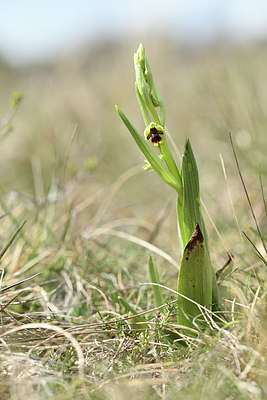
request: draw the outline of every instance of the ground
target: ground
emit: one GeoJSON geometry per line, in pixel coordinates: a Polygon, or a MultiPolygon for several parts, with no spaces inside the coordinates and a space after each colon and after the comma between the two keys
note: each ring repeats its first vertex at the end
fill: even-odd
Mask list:
{"type": "Polygon", "coordinates": [[[186,51],[166,41],[145,44],[151,67],[165,100],[167,112],[167,127],[174,139],[178,165],[185,140],[189,136],[198,163],[204,214],[209,236],[212,261],[215,271],[224,266],[230,252],[235,258],[218,278],[224,302],[224,323],[209,324],[196,338],[176,340],[176,295],[168,289],[176,290],[179,263],[181,259],[177,233],[174,192],[160,181],[154,173],[142,170],[143,159],[138,149],[115,112],[114,104],[118,104],[142,133],[144,127],[135,97],[132,55],[138,44],[134,43],[107,45],[81,51],[49,65],[15,68],[0,64],[0,74],[3,84],[0,100],[1,124],[1,247],[1,316],[0,399],[124,399],[128,397],[150,399],[264,399],[266,395],[266,286],[266,266],[252,244],[266,257],[238,171],[229,137],[231,132],[241,171],[256,217],[266,242],[266,211],[262,192],[266,191],[266,171],[267,91],[266,52],[264,46],[235,49],[219,45],[198,52],[186,51]],[[168,311],[167,317],[156,309],[148,274],[148,258],[152,254],[157,265],[168,311]],[[16,93],[17,107],[9,108],[13,93],[23,91],[22,102],[16,93]]]}

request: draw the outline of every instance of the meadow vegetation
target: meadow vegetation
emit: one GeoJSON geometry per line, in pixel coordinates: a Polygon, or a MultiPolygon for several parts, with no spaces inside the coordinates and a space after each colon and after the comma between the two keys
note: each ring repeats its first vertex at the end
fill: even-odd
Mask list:
{"type": "MultiPolygon", "coordinates": [[[[129,396],[133,399],[256,399],[264,399],[267,393],[266,378],[266,252],[257,231],[239,175],[229,137],[230,131],[246,187],[266,245],[267,221],[265,196],[267,167],[266,149],[267,115],[267,56],[265,44],[244,48],[227,47],[222,44],[198,51],[182,48],[168,41],[159,40],[145,43],[153,74],[164,98],[167,112],[166,125],[179,149],[183,148],[185,140],[189,136],[198,163],[204,217],[208,234],[212,262],[215,269],[220,270],[232,254],[233,259],[226,268],[217,275],[224,300],[226,324],[217,328],[211,325],[197,337],[181,341],[176,340],[176,292],[178,270],[182,255],[178,250],[176,203],[172,188],[168,188],[154,173],[142,170],[144,159],[118,117],[113,105],[119,103],[141,133],[145,129],[134,93],[134,72],[132,56],[137,46],[136,42],[99,45],[95,48],[83,49],[50,64],[14,68],[1,61],[0,132],[1,136],[0,215],[1,264],[0,399],[124,399],[129,396]],[[158,265],[160,283],[164,286],[165,314],[155,307],[148,266],[150,254],[158,265]]],[[[180,155],[175,152],[176,162],[180,165],[180,155]]]]}

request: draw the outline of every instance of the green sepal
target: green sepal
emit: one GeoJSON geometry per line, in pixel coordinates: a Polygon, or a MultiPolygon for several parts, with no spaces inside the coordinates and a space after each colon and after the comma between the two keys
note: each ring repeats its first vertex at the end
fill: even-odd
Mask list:
{"type": "Polygon", "coordinates": [[[152,150],[150,146],[144,138],[140,135],[136,129],[130,122],[125,115],[119,108],[120,107],[115,106],[118,113],[125,125],[128,129],[141,151],[152,167],[165,182],[172,187],[177,191],[180,189],[179,183],[173,176],[169,171],[165,164],[159,159],[156,153],[152,150]]]}
{"type": "Polygon", "coordinates": [[[192,328],[194,326],[192,321],[196,317],[200,315],[200,321],[198,318],[196,322],[198,325],[203,318],[201,316],[202,310],[194,303],[187,299],[190,299],[211,311],[212,303],[212,272],[209,258],[202,233],[198,224],[197,224],[193,234],[185,248],[180,268],[178,279],[177,318],[178,324],[192,328]]]}

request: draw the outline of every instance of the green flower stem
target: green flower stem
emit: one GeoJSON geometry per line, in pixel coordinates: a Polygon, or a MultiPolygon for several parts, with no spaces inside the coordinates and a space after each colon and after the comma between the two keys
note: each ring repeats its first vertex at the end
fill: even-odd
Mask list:
{"type": "Polygon", "coordinates": [[[182,184],[182,179],[178,169],[171,152],[169,148],[167,140],[164,134],[164,138],[163,141],[158,144],[158,147],[165,161],[168,168],[174,177],[176,178],[177,182],[179,182],[179,186],[180,190],[179,189],[178,194],[182,200],[183,195],[182,184]]]}
{"type": "Polygon", "coordinates": [[[155,122],[160,125],[161,125],[161,122],[156,110],[155,109],[153,105],[151,108],[149,108],[150,111],[154,121],[155,122]]]}

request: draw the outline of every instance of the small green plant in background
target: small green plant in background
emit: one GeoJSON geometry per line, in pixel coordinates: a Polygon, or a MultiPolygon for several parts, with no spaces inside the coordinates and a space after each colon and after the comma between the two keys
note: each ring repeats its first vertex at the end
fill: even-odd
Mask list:
{"type": "MultiPolygon", "coordinates": [[[[220,309],[217,283],[210,259],[208,239],[200,205],[200,195],[198,169],[189,139],[186,140],[180,168],[176,164],[168,143],[167,132],[165,127],[166,111],[162,96],[155,82],[142,43],[134,56],[134,61],[136,76],[135,88],[137,98],[145,125],[144,138],[135,128],[120,109],[116,106],[117,111],[136,143],[147,160],[146,170],[153,170],[170,186],[177,192],[177,215],[180,246],[183,254],[178,279],[178,297],[177,301],[178,309],[177,320],[179,325],[193,328],[194,319],[203,313],[220,309]],[[155,152],[149,142],[159,150],[159,155],[155,152]]],[[[149,266],[150,278],[155,285],[159,284],[157,268],[150,258],[149,266]]],[[[160,287],[156,286],[154,293],[155,303],[158,307],[163,301],[160,287]]]]}

